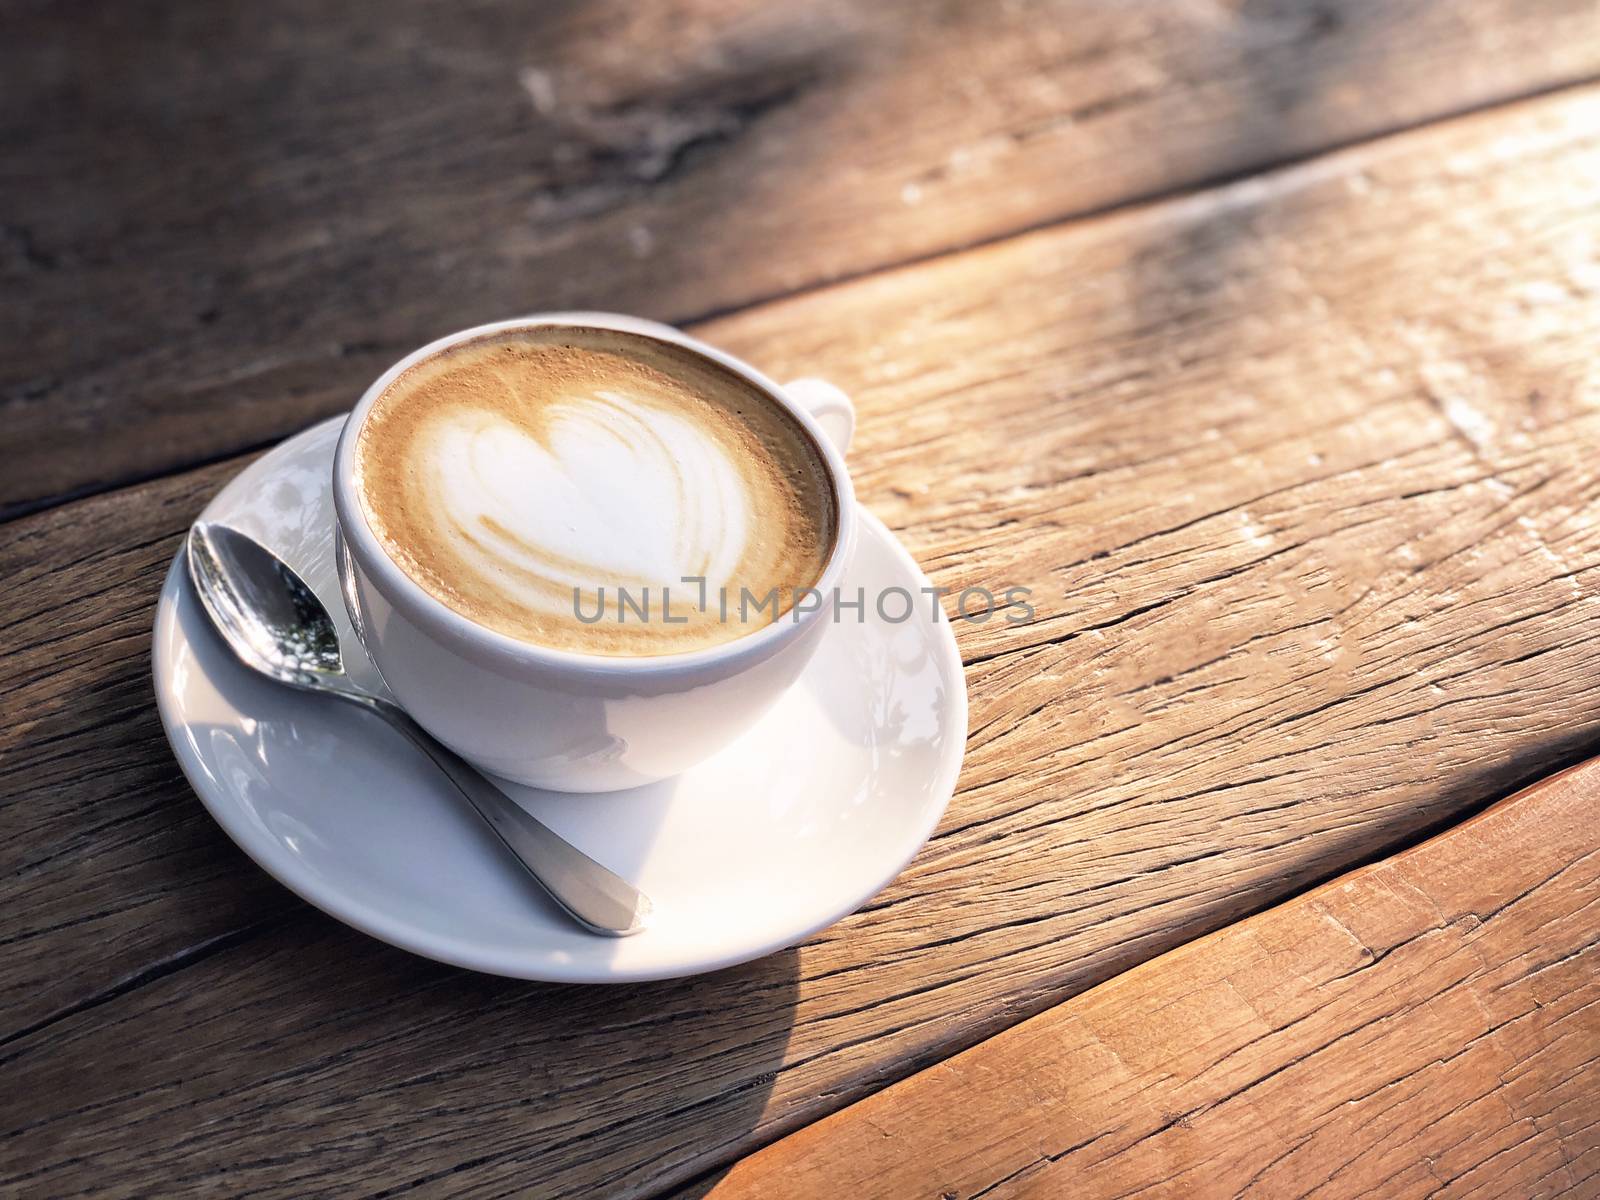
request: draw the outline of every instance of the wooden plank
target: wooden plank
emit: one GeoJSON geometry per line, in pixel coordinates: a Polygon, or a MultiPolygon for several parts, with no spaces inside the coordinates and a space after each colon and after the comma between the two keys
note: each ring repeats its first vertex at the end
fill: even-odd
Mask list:
{"type": "Polygon", "coordinates": [[[1593,77],[1600,71],[1600,31],[1591,0],[1354,0],[1350,3],[1126,5],[1067,0],[932,6],[913,0],[792,5],[694,0],[642,6],[621,0],[566,5],[406,3],[367,7],[282,0],[254,5],[10,6],[0,57],[0,185],[8,201],[0,236],[0,322],[10,333],[0,384],[8,444],[27,447],[0,478],[0,514],[242,451],[345,408],[383,367],[410,347],[464,325],[540,308],[610,307],[678,321],[1267,164],[1464,109],[1593,77]]]}
{"type": "Polygon", "coordinates": [[[1169,953],[739,1162],[717,1185],[691,1191],[721,1200],[821,1197],[1049,1197],[1298,1195],[1411,1197],[1600,1195],[1600,826],[1600,759],[1538,784],[1433,840],[1169,953]]]}
{"type": "Polygon", "coordinates": [[[1037,583],[1039,620],[1005,635],[991,625],[957,626],[969,669],[973,729],[961,786],[936,840],[876,903],[789,955],[699,981],[616,993],[495,984],[409,960],[307,912],[221,844],[167,765],[145,684],[150,599],[180,530],[223,468],[71,504],[8,527],[3,574],[18,585],[1,671],[0,917],[10,940],[0,1029],[12,1030],[0,1128],[27,1128],[25,1169],[47,1191],[112,1178],[130,1192],[172,1178],[306,1193],[309,1171],[332,1193],[411,1184],[449,1167],[451,1189],[488,1196],[538,1180],[549,1194],[638,1193],[702,1172],[1118,972],[1445,819],[1595,743],[1600,706],[1592,649],[1600,632],[1600,426],[1592,349],[1600,335],[1600,90],[1582,90],[1408,134],[1218,191],[1038,234],[714,322],[703,331],[781,373],[817,370],[853,387],[861,403],[860,490],[945,585],[1037,583]]]}

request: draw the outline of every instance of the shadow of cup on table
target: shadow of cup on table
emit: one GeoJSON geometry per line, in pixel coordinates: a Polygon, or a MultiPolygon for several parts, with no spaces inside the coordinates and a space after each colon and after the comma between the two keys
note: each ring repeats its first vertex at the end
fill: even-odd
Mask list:
{"type": "Polygon", "coordinates": [[[395,1181],[452,1175],[463,1188],[498,1185],[542,1197],[644,1193],[696,1178],[738,1156],[766,1113],[769,1096],[788,1049],[797,998],[799,955],[795,948],[709,975],[655,983],[593,986],[529,983],[444,967],[364,937],[319,914],[308,914],[314,946],[285,945],[295,934],[269,936],[278,952],[268,986],[292,997],[299,1027],[279,1049],[286,1057],[330,1063],[326,1086],[340,1103],[308,1133],[330,1149],[363,1137],[381,1136],[395,1159],[383,1172],[395,1181]]]}
{"type": "MultiPolygon", "coordinates": [[[[231,1115],[229,1094],[256,1095],[289,1085],[301,1104],[320,1092],[329,1105],[302,1136],[308,1153],[339,1157],[345,1147],[372,1139],[394,1143],[383,1177],[404,1180],[463,1170],[537,1186],[538,1195],[604,1195],[698,1177],[747,1149],[787,1055],[798,992],[799,953],[793,948],[707,975],[660,982],[603,985],[549,984],[503,978],[444,965],[377,941],[283,892],[288,916],[218,962],[214,983],[194,982],[220,998],[241,995],[265,1027],[242,1041],[234,1018],[223,1015],[185,1051],[220,1083],[218,1105],[231,1115]],[[305,1068],[317,1078],[288,1085],[276,1082],[305,1068]]],[[[291,815],[278,805],[257,812],[315,861],[320,816],[298,829],[282,827],[291,815]]],[[[212,727],[208,733],[237,743],[226,766],[237,786],[264,767],[236,730],[212,727]]],[[[465,814],[451,838],[477,839],[476,855],[488,862],[504,852],[477,819],[465,814]]],[[[640,828],[615,866],[628,873],[649,851],[651,830],[640,828]]],[[[206,1151],[242,1165],[259,1147],[223,1145],[220,1140],[206,1151]]],[[[530,905],[551,907],[531,880],[520,879],[530,905]]],[[[355,1180],[333,1167],[328,1181],[355,1180]]]]}

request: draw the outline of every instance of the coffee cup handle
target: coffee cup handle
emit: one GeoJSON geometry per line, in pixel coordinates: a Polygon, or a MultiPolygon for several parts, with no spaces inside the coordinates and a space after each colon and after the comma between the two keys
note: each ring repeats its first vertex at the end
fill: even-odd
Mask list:
{"type": "Polygon", "coordinates": [[[804,378],[789,382],[783,387],[786,394],[816,420],[841,454],[848,450],[855,426],[855,412],[852,402],[844,392],[832,384],[817,378],[804,378]]]}

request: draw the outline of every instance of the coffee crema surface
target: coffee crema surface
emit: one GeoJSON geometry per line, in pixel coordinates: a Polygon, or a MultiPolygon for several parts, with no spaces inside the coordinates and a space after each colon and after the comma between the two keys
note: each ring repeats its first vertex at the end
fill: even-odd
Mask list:
{"type": "Polygon", "coordinates": [[[781,405],[741,376],[686,348],[628,333],[575,327],[536,327],[462,342],[408,368],[375,400],[356,439],[355,484],[368,523],[392,559],[432,596],[481,625],[524,641],[563,650],[610,656],[654,656],[710,647],[742,636],[790,611],[797,591],[815,585],[837,540],[837,501],[827,465],[808,433],[781,405]],[[776,588],[778,603],[756,607],[776,588]]]}

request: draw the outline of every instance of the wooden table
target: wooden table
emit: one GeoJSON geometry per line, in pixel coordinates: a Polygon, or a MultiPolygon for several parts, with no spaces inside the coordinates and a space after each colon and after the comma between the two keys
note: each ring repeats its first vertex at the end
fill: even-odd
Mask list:
{"type": "Polygon", "coordinates": [[[1593,766],[1481,811],[1600,744],[1600,10],[1592,0],[1108,3],[404,3],[369,9],[282,1],[265,5],[5,5],[0,43],[0,311],[4,314],[0,657],[0,1193],[15,1195],[553,1196],[1600,1195],[1600,826],[1593,766]],[[825,374],[857,397],[856,487],[943,587],[1010,581],[1035,588],[1036,621],[959,627],[973,711],[963,776],[942,827],[904,876],[861,911],[796,949],[697,980],[612,989],[537,986],[453,971],[367,939],[298,902],[233,848],[184,785],[159,730],[148,678],[153,600],[183,531],[207,498],[260,448],[347,405],[387,362],[438,333],[511,313],[572,306],[609,307],[679,322],[776,374],[825,374]]]}

